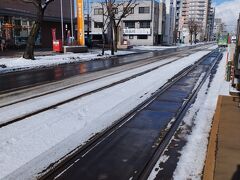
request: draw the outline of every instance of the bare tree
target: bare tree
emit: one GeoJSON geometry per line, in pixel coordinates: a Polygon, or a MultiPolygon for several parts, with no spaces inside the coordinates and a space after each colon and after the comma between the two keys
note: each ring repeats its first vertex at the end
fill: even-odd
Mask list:
{"type": "Polygon", "coordinates": [[[194,19],[189,19],[188,24],[189,33],[190,37],[190,42],[192,46],[192,38],[194,31],[194,27],[196,23],[194,19]]]}
{"type": "MultiPolygon", "coordinates": [[[[103,40],[102,47],[102,55],[104,55],[105,51],[105,46],[106,42],[105,33],[109,27],[110,23],[109,20],[109,16],[107,15],[108,13],[106,9],[104,7],[105,2],[104,4],[104,2],[100,2],[102,11],[102,24],[100,24],[102,32],[102,42],[103,40]]],[[[94,23],[98,23],[100,22],[96,22],[94,23]]]]}
{"type": "Polygon", "coordinates": [[[201,32],[202,32],[202,28],[200,24],[200,23],[195,22],[193,26],[194,42],[196,44],[197,39],[197,35],[201,32]]]}
{"type": "Polygon", "coordinates": [[[108,10],[106,11],[107,13],[103,15],[108,17],[106,19],[109,21],[108,28],[110,34],[111,52],[112,56],[114,53],[114,51],[117,51],[117,45],[119,41],[119,27],[122,20],[124,18],[131,14],[131,13],[136,5],[137,5],[136,0],[125,0],[121,1],[115,0],[104,0],[104,5],[103,9],[104,9],[108,10]]]}
{"type": "Polygon", "coordinates": [[[107,10],[107,15],[109,19],[109,28],[111,48],[111,55],[114,55],[114,45],[113,30],[113,24],[114,18],[114,14],[113,10],[114,11],[113,7],[115,2],[115,0],[105,0],[105,6],[107,10]]]}
{"type": "Polygon", "coordinates": [[[202,33],[202,29],[201,22],[199,22],[194,19],[189,19],[188,24],[189,31],[190,37],[190,42],[192,45],[192,36],[194,36],[194,43],[196,43],[197,37],[197,36],[201,31],[202,33]]]}
{"type": "Polygon", "coordinates": [[[119,27],[121,22],[123,18],[125,18],[131,14],[134,9],[138,4],[137,5],[136,0],[125,0],[127,1],[122,1],[118,3],[115,3],[114,6],[113,10],[114,10],[112,14],[113,16],[114,22],[113,20],[114,34],[114,40],[115,44],[114,48],[116,48],[113,50],[117,51],[117,45],[119,41],[119,27]]]}
{"type": "Polygon", "coordinates": [[[36,18],[29,35],[26,48],[24,53],[23,56],[26,59],[34,59],[34,53],[35,41],[40,30],[42,23],[44,15],[44,13],[47,7],[50,3],[54,1],[55,0],[20,0],[26,3],[29,3],[34,5],[36,9],[36,18]]]}

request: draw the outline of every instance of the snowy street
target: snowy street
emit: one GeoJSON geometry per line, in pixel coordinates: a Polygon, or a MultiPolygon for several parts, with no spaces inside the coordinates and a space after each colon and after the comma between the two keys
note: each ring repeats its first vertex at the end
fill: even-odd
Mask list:
{"type": "Polygon", "coordinates": [[[0,0],[0,180],[231,180],[240,180],[240,130],[240,6],[240,0],[125,0],[121,1],[105,0],[94,1],[80,0],[0,0]]]}
{"type": "MultiPolygon", "coordinates": [[[[7,100],[1,102],[0,114],[1,113],[0,125],[2,125],[0,132],[0,178],[14,179],[16,176],[22,179],[35,178],[37,174],[45,169],[52,163],[56,162],[70,152],[82,146],[91,138],[98,133],[103,131],[140,104],[146,100],[171,78],[185,68],[193,64],[202,57],[210,52],[214,47],[208,49],[210,50],[199,51],[185,57],[173,57],[132,69],[108,76],[104,77],[55,92],[48,93],[25,100],[23,96],[9,102],[13,103],[8,105],[7,100]]],[[[219,66],[220,72],[218,72],[216,81],[221,81],[224,69],[224,64],[222,60],[219,66]]],[[[214,110],[214,101],[209,118],[210,120],[214,110]]],[[[216,97],[219,93],[217,90],[214,95],[216,97]]]]}

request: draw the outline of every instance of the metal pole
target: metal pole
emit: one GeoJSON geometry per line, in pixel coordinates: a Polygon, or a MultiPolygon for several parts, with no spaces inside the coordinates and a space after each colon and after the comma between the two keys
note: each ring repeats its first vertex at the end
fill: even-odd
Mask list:
{"type": "Polygon", "coordinates": [[[89,17],[90,11],[90,10],[89,6],[90,8],[89,4],[89,0],[87,2],[88,4],[87,9],[88,7],[87,21],[87,33],[88,41],[89,43],[90,33],[90,15],[89,17]]]}
{"type": "Polygon", "coordinates": [[[64,45],[64,30],[63,17],[63,4],[62,0],[60,0],[61,12],[61,26],[62,38],[62,42],[64,45]]]}
{"type": "Polygon", "coordinates": [[[78,45],[84,46],[85,45],[84,32],[84,17],[83,4],[83,0],[77,0],[77,26],[78,30],[77,37],[78,45]]]}
{"type": "Polygon", "coordinates": [[[73,6],[73,2],[72,1],[74,0],[70,0],[71,12],[71,34],[72,38],[74,35],[73,22],[73,8],[72,10],[73,6]]]}

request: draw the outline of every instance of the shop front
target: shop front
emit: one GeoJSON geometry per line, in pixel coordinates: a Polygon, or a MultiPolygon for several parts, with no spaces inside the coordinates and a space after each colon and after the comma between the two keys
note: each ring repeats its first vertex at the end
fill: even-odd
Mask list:
{"type": "MultiPolygon", "coordinates": [[[[29,34],[31,30],[31,27],[34,22],[33,20],[27,18],[12,16],[0,16],[0,38],[1,38],[5,39],[7,48],[19,48],[26,45],[27,39],[29,34]]],[[[36,40],[36,45],[39,46],[41,45],[41,38],[40,34],[42,33],[39,33],[39,35],[36,40]]]]}

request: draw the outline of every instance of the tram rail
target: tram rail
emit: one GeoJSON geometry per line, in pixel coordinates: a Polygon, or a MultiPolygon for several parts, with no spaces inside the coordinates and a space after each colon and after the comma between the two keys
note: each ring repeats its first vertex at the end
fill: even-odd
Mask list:
{"type": "MultiPolygon", "coordinates": [[[[155,70],[159,68],[174,62],[177,61],[183,57],[179,57],[170,61],[154,67],[148,69],[138,73],[111,83],[109,84],[104,85],[95,89],[80,94],[74,95],[65,99],[63,98],[59,99],[57,102],[53,103],[50,105],[40,106],[36,108],[33,110],[26,112],[21,112],[21,113],[14,116],[14,115],[7,117],[6,116],[4,121],[0,121],[0,128],[4,127],[13,123],[18,122],[27,118],[43,112],[47,111],[56,107],[70,102],[75,100],[103,90],[109,88],[118,84],[123,83],[129,80],[145,74],[155,70]]],[[[16,100],[11,102],[11,101],[4,104],[0,104],[0,108],[8,109],[19,104],[19,106],[24,103],[35,100],[36,102],[48,97],[49,96],[53,95],[58,92],[63,92],[72,88],[76,88],[77,86],[85,84],[85,83],[105,78],[110,76],[119,74],[126,71],[126,70],[119,70],[121,71],[111,73],[111,74],[88,81],[87,82],[74,84],[66,87],[59,88],[55,90],[42,93],[16,100]]],[[[151,62],[145,61],[144,65],[151,64],[167,57],[167,56],[162,56],[160,60],[159,57],[155,57],[150,60],[152,60],[151,62]]],[[[168,55],[169,58],[174,57],[182,53],[183,52],[180,52],[172,54],[170,56],[168,55]]],[[[132,70],[137,68],[143,66],[143,64],[134,67],[130,67],[128,70],[132,70]]],[[[192,51],[188,52],[191,53],[192,51]]],[[[187,56],[186,53],[185,56],[187,56]]]]}
{"type": "MultiPolygon", "coordinates": [[[[86,166],[91,173],[92,174],[85,174],[84,179],[91,179],[98,175],[93,172],[99,173],[98,167],[106,172],[112,172],[108,170],[112,168],[113,172],[109,176],[109,178],[120,179],[132,178],[133,179],[146,179],[150,173],[156,162],[168,144],[178,127],[187,110],[195,100],[198,92],[216,64],[221,58],[223,55],[216,50],[202,58],[196,63],[183,70],[171,79],[155,93],[152,97],[141,104],[130,112],[123,118],[107,129],[102,133],[97,135],[88,142],[85,146],[76,148],[76,149],[70,152],[66,159],[63,158],[59,164],[57,162],[40,174],[39,179],[67,179],[71,178],[69,172],[74,175],[74,167],[78,169],[77,175],[83,175],[87,172],[82,165],[86,166]],[[93,154],[97,152],[105,146],[111,146],[122,143],[122,140],[118,140],[121,142],[114,142],[114,139],[120,134],[125,132],[124,128],[132,127],[133,125],[140,126],[143,121],[137,122],[137,118],[143,113],[152,112],[157,111],[156,108],[161,108],[157,110],[162,113],[162,107],[153,106],[155,101],[158,103],[172,103],[179,107],[173,112],[165,111],[174,116],[168,117],[168,121],[160,131],[161,133],[154,137],[149,145],[148,152],[145,152],[143,156],[138,157],[138,163],[132,162],[134,159],[128,164],[133,165],[137,167],[129,170],[119,167],[119,172],[115,172],[114,169],[119,163],[114,161],[112,164],[106,164],[106,168],[98,165],[99,162],[105,158],[111,158],[115,161],[115,157],[105,157],[108,153],[107,151],[101,152],[102,157],[93,158],[93,154]],[[178,93],[179,97],[172,96],[174,93],[178,93]],[[182,91],[183,87],[186,87],[186,92],[182,91]],[[198,84],[191,86],[193,81],[198,84]],[[178,86],[178,92],[174,90],[178,86]],[[199,83],[196,82],[200,79],[199,83]]],[[[150,124],[145,124],[150,131],[154,129],[150,124]]],[[[137,152],[138,151],[145,147],[135,147],[137,152]]],[[[125,146],[130,148],[133,144],[129,144],[125,146]]],[[[145,119],[151,118],[146,115],[145,119]]],[[[122,154],[112,147],[115,150],[122,155],[122,154]]],[[[149,136],[143,133],[142,135],[149,136]]]]}
{"type": "MultiPolygon", "coordinates": [[[[46,84],[44,83],[48,83],[48,85],[58,85],[56,84],[60,81],[59,79],[47,80],[41,79],[45,77],[39,77],[36,75],[35,80],[31,80],[32,74],[37,73],[39,69],[29,69],[31,70],[20,71],[5,73],[0,74],[0,82],[1,80],[0,89],[0,99],[7,96],[9,94],[13,94],[19,92],[23,93],[25,89],[35,89],[35,86],[40,86],[46,84]],[[35,81],[32,83],[24,84],[24,82],[19,82],[13,78],[15,77],[13,76],[17,76],[18,79],[23,79],[28,82],[28,81],[35,81]],[[10,82],[15,82],[14,86],[7,87],[6,84],[10,82]],[[34,82],[36,81],[40,80],[39,81],[41,82],[34,82]]],[[[142,66],[167,58],[175,56],[185,54],[189,54],[188,55],[197,50],[203,49],[202,50],[206,49],[212,45],[206,45],[204,46],[196,47],[191,49],[185,50],[180,50],[172,52],[170,52],[171,54],[162,53],[162,54],[151,57],[144,58],[144,56],[136,60],[126,60],[126,59],[133,54],[128,55],[121,60],[122,62],[112,66],[112,67],[99,67],[99,69],[92,68],[94,69],[88,72],[84,72],[84,70],[80,73],[81,76],[90,72],[93,73],[97,71],[110,69],[118,67],[124,66],[128,69],[136,68],[142,66]],[[132,66],[127,66],[125,65],[129,65],[132,64],[132,66]]],[[[57,71],[61,71],[65,68],[64,67],[63,65],[59,65],[58,67],[57,65],[57,71]]],[[[68,75],[71,77],[66,77],[60,80],[65,80],[74,77],[80,74],[74,74],[76,75],[68,75]]],[[[98,63],[98,61],[99,61],[102,66],[104,66],[104,61],[103,63],[101,58],[100,60],[95,60],[94,63],[98,63]]],[[[103,76],[101,77],[100,78],[112,75],[116,72],[103,76]]],[[[76,83],[74,84],[67,85],[70,87],[81,83],[76,83]]],[[[108,59],[110,62],[111,60],[114,65],[114,58],[110,58],[112,59],[108,59]]],[[[66,72],[62,72],[62,73],[67,74],[72,74],[66,70],[66,72]]],[[[47,70],[51,67],[46,67],[44,70],[40,69],[42,71],[47,70]]],[[[72,66],[77,66],[78,64],[73,62],[72,66]]],[[[43,73],[39,72],[41,76],[44,76],[44,71],[43,73]]],[[[93,80],[89,80],[85,82],[89,82],[93,80]]],[[[78,65],[80,65],[85,62],[82,62],[78,65]]],[[[84,68],[84,65],[79,68],[84,68]]],[[[118,72],[122,72],[120,69],[118,72]]],[[[142,56],[140,55],[142,54],[138,55],[136,56],[142,56]]],[[[67,86],[64,88],[68,88],[67,86]]],[[[86,62],[89,63],[91,62],[86,62]]]]}

